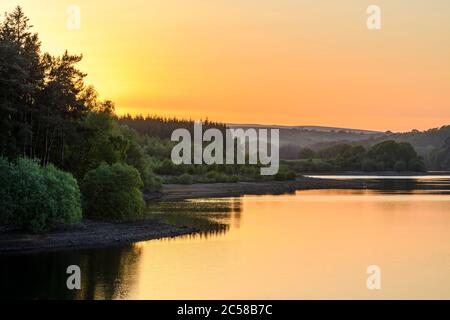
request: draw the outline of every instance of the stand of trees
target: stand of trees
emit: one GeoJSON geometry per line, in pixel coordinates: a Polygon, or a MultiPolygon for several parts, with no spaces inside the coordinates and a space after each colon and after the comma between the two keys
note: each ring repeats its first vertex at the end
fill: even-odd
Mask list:
{"type": "MultiPolygon", "coordinates": [[[[145,136],[156,137],[165,140],[170,140],[173,130],[181,128],[186,129],[190,131],[192,136],[193,134],[194,121],[190,120],[186,120],[174,118],[167,118],[156,116],[141,116],[143,115],[132,116],[128,114],[128,115],[117,117],[119,123],[127,126],[133,129],[141,135],[145,136]]],[[[221,130],[223,134],[225,134],[226,126],[224,123],[214,122],[207,120],[202,121],[203,130],[206,130],[210,128],[215,128],[221,130]]]]}
{"type": "Polygon", "coordinates": [[[109,163],[124,162],[135,166],[144,174],[150,173],[145,164],[145,156],[137,140],[137,134],[117,121],[114,112],[114,104],[110,101],[100,101],[94,87],[86,86],[84,82],[86,74],[76,68],[83,56],[71,55],[67,52],[57,57],[41,52],[39,37],[30,31],[31,27],[21,8],[17,7],[12,13],[7,14],[0,26],[0,114],[1,118],[0,133],[0,155],[12,160],[22,157],[37,159],[43,167],[51,163],[74,174],[78,178],[82,178],[86,172],[97,167],[103,162],[109,163]]]}
{"type": "Polygon", "coordinates": [[[420,172],[425,171],[425,164],[414,149],[411,144],[403,142],[398,143],[392,140],[388,140],[377,144],[366,150],[363,146],[357,145],[341,144],[322,149],[316,151],[307,148],[299,151],[299,161],[289,162],[298,172],[328,172],[351,171],[413,171],[420,172]]]}
{"type": "MultiPolygon", "coordinates": [[[[71,55],[66,51],[60,57],[41,52],[41,44],[37,34],[31,32],[31,26],[22,9],[18,7],[6,15],[0,25],[0,173],[2,180],[0,191],[2,204],[6,209],[0,212],[0,223],[38,232],[45,231],[59,224],[72,223],[81,219],[81,200],[77,182],[73,177],[80,181],[88,174],[92,176],[96,169],[104,164],[129,164],[121,173],[121,180],[117,181],[117,175],[112,174],[104,178],[112,181],[94,181],[100,190],[105,183],[116,183],[130,179],[137,179],[136,184],[121,184],[122,189],[108,192],[110,204],[105,204],[107,209],[113,203],[119,209],[118,201],[129,204],[131,197],[135,204],[132,210],[124,210],[120,219],[134,218],[142,213],[142,193],[137,187],[149,190],[156,190],[162,185],[153,173],[150,158],[141,146],[138,134],[133,130],[119,123],[114,113],[114,104],[110,101],[100,101],[95,90],[84,83],[86,74],[76,68],[83,56],[71,55]],[[130,197],[119,197],[124,194],[133,195],[130,197]],[[139,178],[135,177],[137,171],[139,178]]],[[[100,214],[91,216],[109,218],[102,213],[109,211],[96,207],[100,214]]],[[[88,198],[88,194],[84,193],[81,197],[88,198]]]]}
{"type": "MultiPolygon", "coordinates": [[[[202,165],[176,166],[170,161],[171,151],[174,144],[170,139],[173,130],[180,128],[193,129],[194,121],[152,117],[132,116],[116,117],[112,101],[100,101],[94,88],[83,83],[86,75],[76,67],[83,56],[71,55],[66,51],[60,57],[41,52],[41,43],[37,34],[31,31],[32,26],[21,8],[17,7],[0,21],[0,176],[6,179],[0,186],[1,204],[6,207],[15,201],[19,204],[26,191],[39,188],[24,206],[11,208],[0,212],[0,224],[11,225],[36,232],[46,231],[58,224],[72,223],[81,219],[78,183],[81,187],[81,195],[85,216],[95,219],[129,220],[143,217],[143,191],[149,192],[159,190],[163,182],[188,184],[198,182],[230,182],[262,179],[257,166],[244,165],[226,166],[208,166],[202,165]],[[19,184],[12,184],[15,176],[19,184]],[[40,176],[39,184],[33,180],[40,176]]],[[[282,180],[295,178],[295,174],[284,165],[273,179],[282,180]]],[[[206,129],[213,127],[225,131],[225,124],[207,121],[203,124],[206,129]]]]}
{"type": "Polygon", "coordinates": [[[441,147],[436,149],[431,153],[430,160],[431,164],[434,169],[441,170],[450,170],[450,137],[448,137],[445,141],[444,145],[441,147]]]}

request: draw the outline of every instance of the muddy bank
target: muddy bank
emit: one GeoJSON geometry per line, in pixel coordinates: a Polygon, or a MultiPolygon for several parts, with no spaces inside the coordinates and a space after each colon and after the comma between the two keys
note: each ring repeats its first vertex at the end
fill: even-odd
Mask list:
{"type": "Polygon", "coordinates": [[[0,254],[8,253],[29,252],[69,249],[92,248],[125,244],[135,242],[177,236],[197,232],[197,229],[185,227],[178,227],[166,224],[153,220],[146,220],[129,223],[120,223],[102,222],[84,221],[77,225],[67,229],[53,231],[42,235],[38,235],[14,231],[0,230],[0,254]]]}
{"type": "Polygon", "coordinates": [[[216,197],[237,197],[243,195],[281,194],[286,193],[293,192],[297,190],[314,189],[336,189],[343,188],[358,189],[370,187],[370,183],[366,181],[308,178],[307,177],[300,177],[295,180],[291,181],[248,182],[230,183],[197,184],[187,185],[176,185],[172,184],[164,185],[162,191],[158,193],[150,194],[146,194],[146,200],[149,201],[153,200],[168,201],[199,198],[216,197]]]}

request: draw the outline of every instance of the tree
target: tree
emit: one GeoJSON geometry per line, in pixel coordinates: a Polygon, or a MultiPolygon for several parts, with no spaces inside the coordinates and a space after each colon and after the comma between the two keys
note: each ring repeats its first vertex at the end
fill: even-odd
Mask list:
{"type": "Polygon", "coordinates": [[[45,166],[52,162],[64,167],[64,154],[68,134],[76,131],[80,120],[89,108],[83,92],[85,88],[83,80],[86,75],[77,69],[75,65],[82,60],[82,56],[71,55],[66,52],[61,57],[54,57],[48,54],[41,54],[40,49],[41,44],[37,35],[30,32],[31,26],[21,7],[17,7],[14,11],[6,15],[0,27],[0,153],[12,159],[20,156],[40,159],[41,163],[45,166]]]}
{"type": "Polygon", "coordinates": [[[315,158],[316,155],[315,151],[309,148],[302,148],[299,152],[298,158],[301,159],[311,159],[315,158]]]}
{"type": "Polygon", "coordinates": [[[113,114],[113,106],[110,102],[100,103],[96,103],[95,110],[88,113],[80,123],[77,131],[72,134],[70,139],[67,143],[65,156],[66,160],[65,166],[69,171],[74,173],[76,177],[82,179],[88,170],[97,168],[100,164],[104,162],[111,165],[115,163],[124,161],[129,144],[129,142],[122,132],[120,127],[114,119],[113,114]]]}
{"type": "Polygon", "coordinates": [[[378,162],[383,162],[385,170],[393,170],[397,161],[401,161],[407,164],[413,161],[417,163],[422,161],[410,143],[402,142],[398,143],[392,140],[388,140],[375,145],[371,147],[368,153],[368,157],[377,161],[378,162]]]}
{"type": "Polygon", "coordinates": [[[5,15],[4,20],[0,26],[0,115],[1,119],[0,132],[0,152],[8,157],[25,156],[32,156],[34,139],[33,132],[33,119],[37,112],[34,97],[36,93],[42,86],[44,74],[40,61],[40,43],[37,35],[30,32],[31,26],[21,7],[16,7],[14,11],[5,15]]]}
{"type": "Polygon", "coordinates": [[[431,154],[431,163],[433,167],[434,168],[438,170],[449,170],[450,168],[450,137],[448,137],[442,147],[438,148],[435,149],[431,154]]]}
{"type": "Polygon", "coordinates": [[[64,152],[68,135],[79,127],[80,121],[86,114],[88,108],[84,101],[82,93],[84,89],[84,84],[83,79],[87,75],[75,68],[75,64],[81,61],[83,56],[69,55],[67,51],[60,57],[53,57],[48,54],[43,55],[43,63],[45,70],[45,83],[43,88],[36,97],[37,103],[40,109],[40,117],[37,122],[38,127],[42,133],[40,137],[40,152],[39,157],[44,165],[49,164],[53,149],[58,148],[59,152],[59,162],[63,167],[64,163],[64,152]]]}
{"type": "Polygon", "coordinates": [[[407,164],[406,162],[402,160],[398,160],[397,162],[396,160],[394,167],[393,166],[394,171],[398,171],[399,172],[408,170],[407,169],[407,164]]]}

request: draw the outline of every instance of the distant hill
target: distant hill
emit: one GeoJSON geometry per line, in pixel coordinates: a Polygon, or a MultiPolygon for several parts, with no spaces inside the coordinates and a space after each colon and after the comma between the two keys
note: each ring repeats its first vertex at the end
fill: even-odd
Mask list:
{"type": "Polygon", "coordinates": [[[241,128],[245,129],[250,128],[280,129],[280,157],[283,159],[297,159],[300,149],[308,147],[316,149],[327,146],[342,143],[347,143],[351,144],[357,142],[371,140],[381,138],[386,136],[386,133],[376,131],[357,129],[331,127],[315,126],[293,126],[271,125],[245,124],[228,124],[227,127],[232,128],[241,128]]]}
{"type": "Polygon", "coordinates": [[[442,164],[443,160],[449,158],[445,155],[450,154],[449,148],[450,134],[450,125],[444,126],[423,131],[413,130],[414,131],[400,133],[375,131],[359,129],[316,126],[294,126],[272,125],[244,124],[228,124],[227,127],[232,128],[253,128],[280,129],[280,157],[283,159],[296,159],[301,148],[309,148],[317,150],[339,144],[363,145],[367,148],[375,144],[388,140],[393,140],[397,142],[406,142],[410,143],[424,160],[429,168],[438,169],[447,168],[447,164],[442,164]]]}
{"type": "Polygon", "coordinates": [[[327,132],[333,132],[344,131],[348,133],[354,133],[358,134],[362,133],[367,134],[384,134],[380,131],[366,130],[361,129],[341,128],[337,127],[315,126],[298,126],[276,125],[272,125],[250,124],[227,124],[227,127],[232,128],[265,128],[269,129],[274,128],[272,129],[300,130],[304,131],[327,132]]]}
{"type": "Polygon", "coordinates": [[[450,138],[450,125],[439,127],[423,131],[414,130],[409,132],[399,133],[389,133],[387,136],[369,140],[363,141],[363,145],[368,146],[387,140],[393,140],[399,142],[407,142],[411,144],[419,154],[419,155],[423,157],[428,167],[439,169],[443,169],[439,163],[434,163],[433,154],[447,147],[448,142],[450,138]]]}

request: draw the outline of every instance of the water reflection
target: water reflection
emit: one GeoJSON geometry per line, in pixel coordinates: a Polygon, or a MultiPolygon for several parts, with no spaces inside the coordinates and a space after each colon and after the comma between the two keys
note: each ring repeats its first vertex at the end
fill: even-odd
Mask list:
{"type": "Polygon", "coordinates": [[[377,181],[372,190],[307,190],[280,196],[246,196],[239,198],[198,200],[154,204],[148,207],[148,216],[168,223],[201,229],[200,233],[178,237],[144,242],[122,247],[91,250],[0,256],[0,298],[124,299],[293,299],[330,298],[335,299],[450,298],[450,262],[448,256],[450,249],[450,179],[428,179],[384,179],[377,181]],[[366,289],[366,267],[372,264],[381,265],[383,277],[383,290],[375,292],[366,289]],[[66,287],[66,267],[71,264],[80,265],[82,272],[82,291],[69,291],[66,287]]]}
{"type": "Polygon", "coordinates": [[[0,255],[0,298],[15,299],[119,299],[128,296],[133,287],[135,278],[128,275],[136,273],[137,263],[143,248],[133,245],[93,250],[47,252],[19,255],[0,255]],[[66,270],[69,265],[78,265],[81,270],[81,290],[68,290],[66,286],[67,275],[66,270]]]}
{"type": "Polygon", "coordinates": [[[433,179],[427,178],[419,179],[412,178],[408,179],[372,179],[366,180],[373,185],[373,189],[380,191],[384,193],[391,191],[399,192],[404,191],[417,191],[417,193],[426,193],[430,194],[432,193],[449,194],[450,179],[442,178],[437,178],[433,179]]]}
{"type": "Polygon", "coordinates": [[[172,225],[192,227],[201,230],[197,233],[186,235],[181,237],[190,239],[201,238],[207,238],[211,236],[217,236],[222,235],[229,231],[231,225],[239,229],[241,216],[241,206],[242,202],[240,198],[218,198],[214,199],[205,199],[154,203],[149,205],[147,209],[147,217],[161,221],[172,225]]]}
{"type": "MultiPolygon", "coordinates": [[[[143,248],[140,244],[126,246],[87,250],[61,251],[26,254],[0,255],[0,298],[18,299],[120,299],[128,297],[133,289],[139,272],[139,263],[143,248]],[[81,284],[82,290],[68,290],[66,286],[67,275],[66,270],[69,265],[78,265],[82,271],[81,284]]],[[[177,237],[177,239],[190,240],[200,239],[205,240],[223,235],[230,230],[230,224],[235,228],[239,228],[241,213],[241,202],[239,198],[218,199],[161,203],[149,205],[147,212],[149,217],[174,225],[198,228],[200,232],[177,237]]],[[[173,238],[165,238],[161,242],[171,242],[173,238]]]]}

